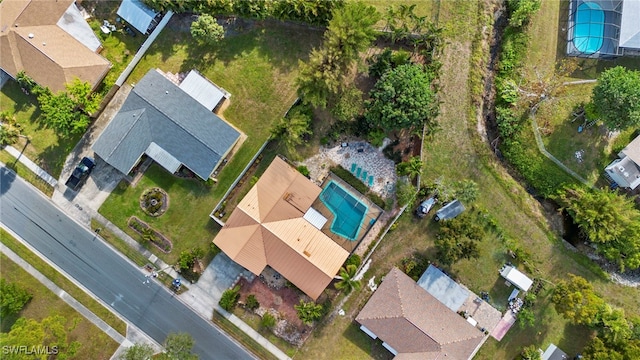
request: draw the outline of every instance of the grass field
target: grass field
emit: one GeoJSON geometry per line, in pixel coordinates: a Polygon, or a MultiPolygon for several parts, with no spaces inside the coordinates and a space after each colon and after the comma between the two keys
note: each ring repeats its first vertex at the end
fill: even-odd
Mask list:
{"type": "Polygon", "coordinates": [[[189,17],[177,16],[171,21],[128,80],[134,83],[150,69],[155,68],[175,73],[196,69],[232,94],[231,104],[224,113],[224,117],[248,136],[240,149],[225,166],[218,176],[218,183],[210,187],[199,181],[175,178],[156,166],[152,166],[135,188],[120,184],[103,205],[99,212],[127,232],[126,220],[133,214],[146,221],[171,239],[175,245],[171,254],[164,254],[150,247],[153,252],[168,263],[175,263],[180,252],[197,246],[207,249],[219,226],[209,219],[209,214],[235,179],[260,147],[269,137],[271,124],[283,115],[296,98],[296,92],[293,81],[297,72],[298,60],[306,57],[312,46],[319,43],[321,32],[303,27],[283,25],[279,23],[262,24],[250,22],[245,29],[239,29],[236,34],[225,39],[215,49],[193,46],[188,31],[189,17]],[[160,186],[170,194],[170,206],[166,214],[158,218],[152,218],[142,214],[137,200],[142,192],[150,186],[160,186]]]}
{"type": "MultiPolygon", "coordinates": [[[[476,32],[484,25],[478,12],[478,1],[447,1],[440,4],[439,21],[447,30],[447,42],[442,59],[441,91],[442,101],[440,123],[442,129],[433,138],[425,139],[424,149],[425,175],[422,180],[427,183],[441,176],[450,180],[471,179],[478,183],[480,190],[477,206],[488,211],[508,238],[513,239],[532,254],[531,263],[535,270],[532,276],[542,278],[552,283],[565,278],[570,272],[587,278],[609,303],[623,307],[630,314],[637,314],[640,307],[640,297],[637,289],[622,286],[612,283],[594,263],[584,256],[567,251],[553,231],[559,225],[551,222],[544,215],[545,210],[496,161],[486,145],[478,136],[476,111],[469,100],[478,95],[470,92],[469,79],[477,70],[470,66],[473,40],[476,32]]],[[[556,313],[549,301],[552,285],[548,283],[535,305],[536,325],[532,328],[521,329],[516,325],[500,343],[490,339],[481,349],[476,359],[511,359],[517,357],[523,346],[534,345],[545,349],[551,341],[571,353],[579,351],[588,339],[589,330],[570,325],[556,313]]],[[[391,355],[357,329],[352,320],[371,294],[366,290],[351,296],[344,308],[348,316],[338,317],[325,327],[316,330],[296,358],[367,358],[382,359],[391,355]]],[[[398,227],[383,240],[373,256],[372,268],[365,277],[365,282],[374,274],[378,280],[393,266],[399,266],[402,259],[416,252],[434,260],[434,235],[438,225],[429,220],[417,221],[408,212],[399,219],[398,227]]],[[[473,261],[463,260],[450,267],[447,272],[474,291],[489,291],[494,302],[499,303],[498,297],[506,295],[504,282],[498,275],[499,268],[507,259],[505,244],[490,235],[481,244],[480,258],[473,261]]],[[[546,44],[532,44],[531,60],[555,64],[546,54],[537,53],[532,49],[551,49],[555,55],[556,42],[551,47],[546,44]]],[[[535,17],[552,24],[559,20],[550,13],[535,17]]],[[[557,6],[559,2],[543,2],[543,8],[557,6]]]]}
{"type": "Polygon", "coordinates": [[[55,178],[59,177],[67,155],[71,151],[82,135],[78,134],[67,137],[59,136],[53,129],[49,128],[44,124],[39,110],[37,106],[37,101],[35,97],[31,95],[25,95],[16,81],[10,80],[4,85],[0,91],[0,103],[2,106],[2,110],[6,110],[15,115],[17,122],[22,128],[22,134],[29,138],[28,145],[26,139],[22,138],[13,146],[18,149],[24,149],[24,154],[55,178]]]}
{"type": "Polygon", "coordinates": [[[0,269],[3,277],[6,281],[18,283],[30,293],[33,297],[19,313],[2,319],[2,332],[8,332],[15,321],[20,317],[41,321],[44,318],[54,315],[60,315],[67,320],[65,327],[74,329],[67,333],[68,341],[78,341],[81,345],[76,354],[69,359],[109,359],[118,347],[118,343],[111,338],[43,285],[36,279],[3,254],[0,257],[0,269]]]}
{"type": "MultiPolygon", "coordinates": [[[[126,324],[109,310],[95,300],[57,271],[20,243],[3,229],[0,229],[0,239],[3,244],[17,254],[50,280],[69,294],[108,324],[124,337],[126,334],[126,324]]],[[[2,273],[4,277],[4,271],[2,273]]]]}

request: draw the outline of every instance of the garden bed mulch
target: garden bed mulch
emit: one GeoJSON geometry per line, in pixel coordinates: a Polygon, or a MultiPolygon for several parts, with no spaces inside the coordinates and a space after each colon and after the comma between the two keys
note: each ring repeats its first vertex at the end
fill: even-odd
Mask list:
{"type": "Polygon", "coordinates": [[[149,240],[149,242],[156,246],[159,250],[165,253],[170,253],[173,247],[172,243],[168,238],[158,231],[154,229],[149,225],[135,216],[131,216],[128,221],[128,226],[137,233],[143,236],[142,229],[151,229],[154,235],[152,239],[149,240]]]}
{"type": "Polygon", "coordinates": [[[241,277],[237,284],[240,285],[240,301],[245,303],[248,295],[253,294],[260,304],[260,308],[254,312],[261,314],[268,311],[279,320],[273,330],[275,334],[295,346],[301,346],[311,333],[312,327],[305,324],[298,318],[297,312],[294,307],[303,297],[307,302],[309,299],[294,289],[286,287],[276,288],[270,287],[257,276],[250,282],[241,277]]]}

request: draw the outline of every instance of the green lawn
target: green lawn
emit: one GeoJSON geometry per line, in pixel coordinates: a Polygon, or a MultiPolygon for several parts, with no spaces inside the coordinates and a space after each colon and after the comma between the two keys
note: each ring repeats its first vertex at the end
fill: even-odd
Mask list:
{"type": "MultiPolygon", "coordinates": [[[[126,334],[126,324],[112,312],[98,302],[45,262],[10,235],[4,229],[0,229],[0,241],[6,246],[54,283],[69,294],[108,324],[124,337],[126,334]]],[[[3,269],[2,276],[5,276],[3,269]]]]}
{"type": "Polygon", "coordinates": [[[67,320],[66,327],[74,329],[67,333],[68,341],[78,341],[81,345],[75,356],[69,359],[109,359],[120,345],[85,318],[43,285],[36,279],[3,254],[0,257],[0,269],[3,277],[6,281],[18,283],[34,296],[19,313],[3,318],[1,326],[2,332],[8,332],[15,321],[20,317],[32,319],[40,321],[44,318],[54,315],[61,315],[67,320]]]}
{"type": "Polygon", "coordinates": [[[296,91],[293,81],[297,73],[298,59],[305,59],[312,46],[319,44],[322,32],[294,25],[283,25],[276,22],[265,24],[257,23],[224,40],[214,49],[207,49],[193,45],[189,34],[183,26],[184,20],[177,16],[161,34],[128,80],[133,84],[150,69],[155,68],[176,73],[196,69],[232,94],[231,104],[224,113],[224,117],[248,136],[240,149],[224,167],[218,176],[218,183],[210,187],[200,181],[175,178],[157,166],[152,166],[134,189],[121,183],[103,205],[99,211],[118,226],[131,234],[126,224],[128,217],[135,215],[149,223],[170,238],[175,245],[171,254],[164,254],[152,247],[149,248],[167,263],[174,263],[181,251],[197,246],[207,249],[218,229],[218,225],[209,219],[209,214],[245,166],[268,137],[271,124],[283,115],[296,98],[296,91]],[[170,197],[170,209],[160,218],[151,218],[142,213],[138,205],[138,198],[145,189],[152,186],[160,186],[168,192],[170,197]]]}
{"type": "Polygon", "coordinates": [[[28,136],[30,140],[27,145],[25,138],[20,138],[14,147],[21,150],[24,148],[24,154],[55,178],[59,177],[66,158],[69,153],[80,139],[83,134],[78,134],[67,137],[59,136],[53,129],[49,128],[44,124],[34,96],[24,94],[17,82],[10,80],[4,85],[0,91],[0,103],[2,106],[2,110],[6,110],[15,115],[17,122],[22,126],[22,134],[28,136]]]}
{"type": "Polygon", "coordinates": [[[25,180],[33,185],[49,197],[53,195],[54,188],[38,176],[24,165],[16,160],[14,157],[5,150],[0,150],[0,162],[3,162],[19,176],[25,180]]]}

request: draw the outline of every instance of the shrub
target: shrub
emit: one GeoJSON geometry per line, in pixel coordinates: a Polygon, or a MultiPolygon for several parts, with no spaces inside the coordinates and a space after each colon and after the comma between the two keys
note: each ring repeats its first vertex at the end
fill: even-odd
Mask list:
{"type": "Polygon", "coordinates": [[[387,208],[387,204],[385,200],[381,197],[375,193],[370,191],[371,192],[367,193],[367,196],[371,201],[382,209],[384,210],[387,208]]]}
{"type": "Polygon", "coordinates": [[[297,167],[297,169],[300,173],[306,177],[309,177],[310,173],[308,169],[305,165],[301,165],[297,167]]]}
{"type": "Polygon", "coordinates": [[[354,265],[358,268],[361,264],[361,257],[357,254],[352,254],[352,255],[348,257],[344,264],[345,269],[348,265],[354,265]]]}
{"type": "Polygon", "coordinates": [[[294,306],[298,314],[298,317],[306,324],[310,324],[319,319],[323,316],[324,312],[323,306],[319,304],[315,304],[314,302],[306,302],[301,299],[298,305],[294,306]]]}
{"type": "Polygon", "coordinates": [[[239,297],[240,286],[238,285],[233,288],[224,291],[219,302],[219,304],[223,309],[227,311],[231,311],[236,305],[238,301],[239,297]]]}
{"type": "Polygon", "coordinates": [[[371,130],[368,134],[367,140],[368,138],[368,140],[373,146],[378,147],[382,146],[383,142],[383,141],[386,136],[385,132],[381,129],[377,128],[378,129],[371,130]]]}
{"type": "Polygon", "coordinates": [[[367,186],[350,172],[342,167],[338,165],[330,168],[330,171],[350,185],[356,190],[362,194],[366,194],[369,190],[367,186]]]}
{"type": "Polygon", "coordinates": [[[0,280],[0,316],[4,318],[9,315],[17,313],[21,310],[32,297],[32,296],[27,290],[12,282],[7,282],[4,278],[0,280]]]}
{"type": "Polygon", "coordinates": [[[274,316],[268,312],[263,315],[260,325],[261,323],[261,326],[269,329],[273,328],[276,324],[276,320],[274,316]]]}
{"type": "Polygon", "coordinates": [[[250,310],[252,311],[257,309],[258,307],[259,309],[260,304],[254,294],[251,294],[247,296],[246,303],[246,307],[250,310]]]}

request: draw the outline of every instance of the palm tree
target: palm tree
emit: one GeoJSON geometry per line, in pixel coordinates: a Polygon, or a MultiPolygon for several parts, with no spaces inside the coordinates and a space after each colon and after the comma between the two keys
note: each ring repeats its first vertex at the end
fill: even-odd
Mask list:
{"type": "Polygon", "coordinates": [[[15,144],[20,136],[27,137],[22,135],[20,125],[16,121],[15,116],[11,114],[7,111],[2,111],[4,112],[0,112],[0,147],[15,144]]]}
{"type": "Polygon", "coordinates": [[[347,293],[349,293],[353,290],[359,290],[361,287],[361,281],[353,279],[356,277],[357,268],[355,265],[351,264],[340,269],[339,274],[336,278],[341,280],[334,285],[339,290],[346,290],[347,293]]]}

